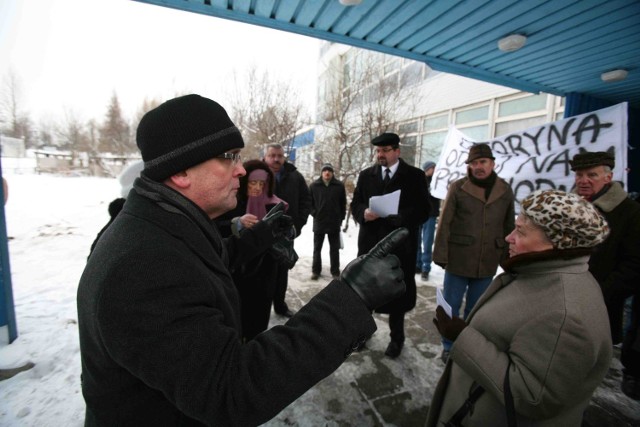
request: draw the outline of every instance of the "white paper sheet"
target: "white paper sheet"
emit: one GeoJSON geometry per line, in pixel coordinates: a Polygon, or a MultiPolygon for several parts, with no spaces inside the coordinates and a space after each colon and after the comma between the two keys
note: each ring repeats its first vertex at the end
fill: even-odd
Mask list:
{"type": "Polygon", "coordinates": [[[437,291],[437,305],[442,306],[446,313],[451,319],[452,317],[452,309],[448,302],[445,299],[442,292],[442,288],[438,286],[437,291]]]}
{"type": "Polygon", "coordinates": [[[380,196],[372,196],[369,201],[369,208],[375,213],[382,218],[386,217],[390,215],[397,215],[398,213],[399,201],[401,193],[401,190],[394,191],[394,192],[380,196]]]}

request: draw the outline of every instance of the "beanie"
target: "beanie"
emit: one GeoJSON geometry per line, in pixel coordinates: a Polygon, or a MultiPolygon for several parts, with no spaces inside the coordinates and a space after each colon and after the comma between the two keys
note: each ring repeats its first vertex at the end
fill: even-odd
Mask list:
{"type": "Polygon", "coordinates": [[[522,213],[542,229],[555,248],[560,249],[587,248],[593,247],[603,242],[609,234],[609,228],[607,223],[594,206],[577,195],[557,190],[537,190],[532,193],[521,202],[522,213]]]}
{"type": "Polygon", "coordinates": [[[333,166],[329,163],[324,163],[322,167],[321,172],[326,171],[324,170],[329,170],[333,173],[334,171],[333,166]]]}
{"type": "Polygon", "coordinates": [[[436,163],[432,161],[426,161],[422,166],[422,170],[426,172],[428,170],[436,166],[436,163]]]}
{"type": "Polygon", "coordinates": [[[159,182],[173,175],[230,150],[245,147],[240,133],[223,107],[214,101],[194,94],[173,98],[145,114],[138,125],[136,140],[144,161],[144,169],[142,173],[151,179],[159,182]]]}

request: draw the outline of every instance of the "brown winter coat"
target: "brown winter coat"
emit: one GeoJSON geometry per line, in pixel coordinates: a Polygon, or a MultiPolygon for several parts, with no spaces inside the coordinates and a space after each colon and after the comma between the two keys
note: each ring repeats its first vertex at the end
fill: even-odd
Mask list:
{"type": "Polygon", "coordinates": [[[465,277],[477,278],[494,276],[500,261],[508,257],[508,246],[504,239],[515,228],[514,195],[509,185],[502,178],[497,178],[488,200],[485,200],[485,190],[473,183],[466,177],[451,183],[440,216],[435,241],[433,256],[434,262],[454,274],[465,277]]]}

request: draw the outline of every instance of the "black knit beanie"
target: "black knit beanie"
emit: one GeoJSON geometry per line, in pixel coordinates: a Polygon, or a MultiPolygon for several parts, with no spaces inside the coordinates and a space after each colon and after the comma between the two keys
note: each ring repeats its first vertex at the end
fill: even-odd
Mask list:
{"type": "Polygon", "coordinates": [[[239,131],[231,120],[223,107],[214,101],[194,94],[169,100],[144,115],[138,126],[136,140],[144,161],[144,170],[141,172],[151,179],[160,182],[173,175],[230,150],[244,147],[244,143],[239,131]]]}

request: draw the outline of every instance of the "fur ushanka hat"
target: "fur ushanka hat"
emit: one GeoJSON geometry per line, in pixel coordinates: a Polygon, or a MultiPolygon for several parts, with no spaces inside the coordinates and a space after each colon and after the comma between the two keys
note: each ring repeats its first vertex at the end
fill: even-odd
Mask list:
{"type": "Polygon", "coordinates": [[[537,190],[532,193],[521,202],[521,212],[542,229],[545,234],[550,240],[555,248],[560,249],[589,248],[596,246],[604,241],[609,233],[609,228],[607,223],[594,206],[577,195],[557,190],[537,190]]]}

